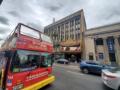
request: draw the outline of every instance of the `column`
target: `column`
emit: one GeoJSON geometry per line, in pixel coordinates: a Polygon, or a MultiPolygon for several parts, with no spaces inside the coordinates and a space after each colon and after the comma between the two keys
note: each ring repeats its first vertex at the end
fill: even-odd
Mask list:
{"type": "Polygon", "coordinates": [[[120,52],[120,46],[118,41],[118,37],[120,36],[114,36],[114,40],[115,44],[114,46],[116,59],[116,62],[119,66],[120,64],[120,56],[119,58],[120,52]]]}
{"type": "Polygon", "coordinates": [[[62,33],[61,30],[62,32],[61,28],[61,24],[59,27],[60,34],[59,32],[60,35],[59,40],[60,43],[61,41],[61,40],[62,36],[61,38],[62,33]]]}
{"type": "Polygon", "coordinates": [[[74,31],[73,29],[74,36],[74,40],[76,40],[76,29],[75,18],[73,22],[74,22],[74,29],[73,27],[74,31]]]}
{"type": "Polygon", "coordinates": [[[65,24],[64,22],[63,26],[64,24],[64,42],[65,40],[65,32],[66,34],[65,30],[66,32],[65,24]]]}
{"type": "Polygon", "coordinates": [[[98,58],[98,53],[97,55],[98,51],[97,53],[96,41],[96,38],[92,38],[94,39],[94,46],[95,56],[95,60],[99,59],[98,58]]]}
{"type": "Polygon", "coordinates": [[[109,55],[107,43],[106,39],[107,41],[107,37],[105,37],[103,38],[104,50],[104,63],[106,64],[110,64],[109,55]]]}
{"type": "Polygon", "coordinates": [[[68,23],[68,41],[70,38],[70,20],[68,23]]]}

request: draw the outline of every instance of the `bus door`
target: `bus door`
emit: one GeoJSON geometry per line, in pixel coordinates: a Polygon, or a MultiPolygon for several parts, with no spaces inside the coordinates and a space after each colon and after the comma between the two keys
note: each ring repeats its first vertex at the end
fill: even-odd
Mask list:
{"type": "Polygon", "coordinates": [[[31,76],[33,77],[32,80],[32,84],[39,82],[47,78],[48,78],[49,73],[52,71],[51,68],[52,63],[51,60],[51,54],[47,53],[41,53],[40,56],[40,58],[36,55],[33,56],[34,60],[33,59],[33,63],[36,63],[33,65],[37,65],[39,67],[36,69],[31,71],[31,76]]]}
{"type": "Polygon", "coordinates": [[[8,72],[9,65],[11,56],[12,56],[12,53],[10,51],[6,51],[4,52],[0,52],[0,85],[3,89],[4,87],[5,89],[6,83],[8,72]]]}
{"type": "Polygon", "coordinates": [[[2,86],[3,76],[4,76],[4,72],[6,65],[6,63],[5,52],[0,52],[0,88],[2,86]]]}

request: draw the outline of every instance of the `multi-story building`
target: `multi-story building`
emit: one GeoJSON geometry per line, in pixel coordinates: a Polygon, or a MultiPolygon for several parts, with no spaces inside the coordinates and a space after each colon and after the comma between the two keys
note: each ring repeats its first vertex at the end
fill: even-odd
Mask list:
{"type": "Polygon", "coordinates": [[[83,10],[79,10],[81,11],[78,11],[58,21],[54,22],[53,23],[49,25],[44,28],[44,33],[45,33],[50,36],[53,40],[54,43],[55,53],[60,53],[64,54],[66,58],[71,58],[71,56],[76,57],[77,59],[77,61],[79,61],[78,59],[82,58],[80,57],[85,57],[83,53],[84,53],[84,48],[82,48],[83,46],[82,47],[83,43],[84,45],[83,34],[86,29],[86,26],[83,10]]]}
{"type": "Polygon", "coordinates": [[[75,59],[71,57],[73,56],[76,57],[77,60],[82,59],[80,58],[87,60],[98,60],[104,63],[108,63],[107,64],[111,63],[120,65],[120,56],[119,58],[120,52],[120,23],[116,23],[108,25],[98,27],[89,29],[87,31],[86,28],[84,16],[83,10],[81,10],[68,16],[60,20],[49,25],[45,27],[44,32],[49,35],[53,39],[55,47],[55,53],[61,53],[66,56],[64,57],[68,59],[70,59],[68,58],[75,59]]]}

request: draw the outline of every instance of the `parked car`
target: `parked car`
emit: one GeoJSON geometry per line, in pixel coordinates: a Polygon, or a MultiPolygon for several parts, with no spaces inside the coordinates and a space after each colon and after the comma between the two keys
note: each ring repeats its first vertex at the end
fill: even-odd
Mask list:
{"type": "Polygon", "coordinates": [[[91,61],[85,60],[86,61],[81,61],[80,64],[80,68],[82,72],[88,74],[86,73],[90,73],[101,74],[103,68],[104,69],[111,68],[111,66],[102,64],[99,62],[95,61],[91,61]]]}
{"type": "Polygon", "coordinates": [[[69,61],[66,59],[58,59],[56,62],[60,64],[69,64],[69,61]]]}
{"type": "Polygon", "coordinates": [[[120,67],[118,68],[106,69],[102,70],[102,80],[105,85],[115,90],[120,90],[120,67]]]}

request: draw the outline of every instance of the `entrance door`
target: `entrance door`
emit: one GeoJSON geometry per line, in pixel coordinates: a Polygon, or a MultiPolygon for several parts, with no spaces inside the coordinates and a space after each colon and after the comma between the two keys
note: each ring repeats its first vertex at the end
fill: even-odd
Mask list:
{"type": "Polygon", "coordinates": [[[93,60],[93,55],[89,55],[89,60],[93,60]]]}
{"type": "Polygon", "coordinates": [[[109,58],[111,62],[111,64],[116,64],[115,52],[114,43],[115,45],[114,40],[114,38],[113,37],[109,37],[107,40],[108,51],[109,53],[109,58]]]}
{"type": "Polygon", "coordinates": [[[109,53],[109,57],[111,62],[111,64],[115,65],[116,64],[116,60],[115,53],[109,53]]]}

